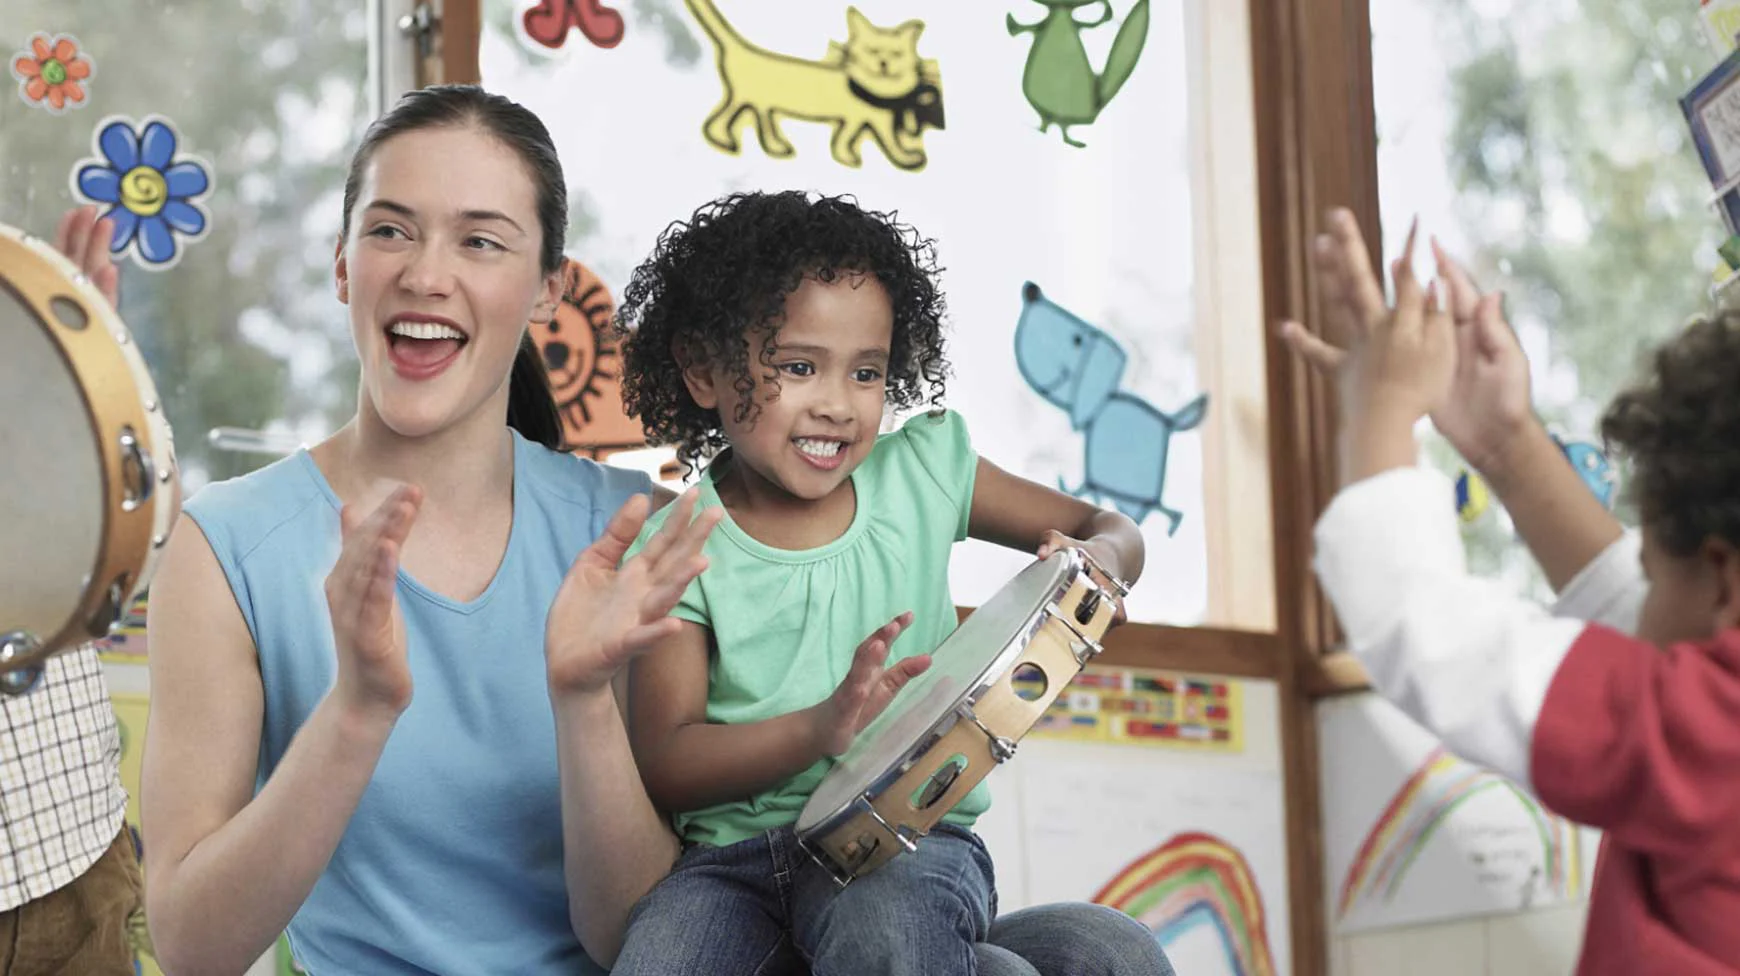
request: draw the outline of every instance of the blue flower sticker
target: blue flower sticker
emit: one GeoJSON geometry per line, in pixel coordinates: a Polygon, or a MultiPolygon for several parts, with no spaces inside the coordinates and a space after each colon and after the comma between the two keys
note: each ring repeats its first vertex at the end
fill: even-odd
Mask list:
{"type": "Polygon", "coordinates": [[[149,270],[166,270],[176,263],[181,255],[177,234],[187,243],[200,239],[207,229],[207,216],[195,201],[210,190],[209,167],[191,155],[177,158],[178,137],[168,120],[151,117],[137,130],[129,118],[114,116],[99,123],[92,146],[99,157],[83,160],[74,171],[73,184],[74,194],[90,202],[112,205],[103,215],[116,222],[111,251],[119,256],[131,248],[138,265],[149,270]]]}

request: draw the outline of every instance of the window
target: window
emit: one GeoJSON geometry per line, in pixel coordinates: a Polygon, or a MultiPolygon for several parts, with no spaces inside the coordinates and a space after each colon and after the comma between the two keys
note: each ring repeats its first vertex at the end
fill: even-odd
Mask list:
{"type": "Polygon", "coordinates": [[[167,271],[145,270],[136,259],[122,260],[121,312],[145,356],[174,429],[186,490],[259,467],[301,440],[314,441],[344,421],[354,408],[356,367],[345,316],[334,295],[331,269],[344,171],[354,141],[372,114],[369,62],[371,6],[333,0],[288,5],[254,0],[206,7],[147,0],[120,8],[95,0],[8,0],[4,37],[8,65],[38,31],[75,36],[81,57],[95,64],[82,101],[56,115],[24,101],[13,78],[0,110],[0,218],[46,240],[70,205],[73,175],[85,162],[103,157],[93,144],[98,125],[112,116],[127,119],[137,135],[150,115],[164,116],[174,125],[176,161],[195,160],[209,173],[209,191],[194,199],[204,214],[205,231],[197,240],[175,235],[178,259],[167,271]],[[268,432],[267,452],[227,449],[207,437],[215,427],[268,432]]]}
{"type": "MultiPolygon", "coordinates": [[[[1021,82],[1034,37],[1017,32],[1046,18],[1041,5],[1010,4],[1008,10],[861,1],[863,36],[892,44],[897,57],[937,58],[932,84],[944,125],[915,135],[925,159],[865,137],[854,152],[830,144],[830,127],[800,118],[809,108],[751,91],[733,129],[710,119],[724,94],[713,35],[739,35],[760,48],[797,58],[820,58],[848,37],[847,4],[716,2],[724,26],[704,26],[677,0],[656,0],[625,7],[622,29],[528,12],[570,5],[483,0],[479,63],[484,84],[530,106],[550,125],[565,163],[572,200],[569,252],[617,294],[665,225],[729,190],[798,188],[855,195],[870,208],[892,209],[938,242],[952,322],[948,404],[965,414],[981,455],[1025,477],[1074,489],[1095,482],[1101,503],[1122,505],[1142,523],[1150,554],[1144,582],[1131,601],[1133,621],[1274,627],[1259,299],[1247,281],[1224,270],[1256,265],[1255,181],[1250,116],[1250,81],[1244,12],[1193,0],[1153,2],[1143,45],[1125,83],[1092,122],[1069,128],[1044,131],[1021,82]],[[1105,386],[1159,411],[1124,423],[1126,439],[1084,447],[1107,400],[1083,402],[1074,419],[1018,354],[1015,333],[1029,295],[1054,315],[1048,328],[1063,328],[1059,309],[1092,325],[1081,338],[1097,352],[1079,365],[1106,369],[1105,386]],[[1190,404],[1204,390],[1210,395],[1204,423],[1189,423],[1190,404]],[[922,10],[923,32],[900,32],[922,10]]],[[[971,542],[953,560],[956,601],[977,606],[1020,568],[1025,557],[971,542]]],[[[1080,30],[1093,71],[1104,72],[1132,5],[1114,2],[1107,23],[1080,30]]],[[[858,101],[828,110],[873,112],[858,101]]],[[[732,90],[748,93],[755,83],[745,75],[732,90]]]]}
{"type": "MultiPolygon", "coordinates": [[[[1599,443],[1599,415],[1610,398],[1638,374],[1640,354],[1705,307],[1724,231],[1677,100],[1720,59],[1706,41],[1694,5],[1593,0],[1546,5],[1490,0],[1473,4],[1419,0],[1389,0],[1371,5],[1382,223],[1387,257],[1394,257],[1414,214],[1470,267],[1483,288],[1505,290],[1509,314],[1531,362],[1534,399],[1543,421],[1569,439],[1599,443]]],[[[1497,508],[1464,527],[1473,569],[1503,575],[1531,593],[1545,595],[1544,581],[1497,508]]],[[[1428,456],[1454,477],[1461,463],[1441,438],[1427,441],[1428,456]]]]}

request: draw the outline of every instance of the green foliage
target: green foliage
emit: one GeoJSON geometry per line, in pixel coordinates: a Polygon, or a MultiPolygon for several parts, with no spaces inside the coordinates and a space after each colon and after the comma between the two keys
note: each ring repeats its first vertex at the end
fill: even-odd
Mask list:
{"type": "Polygon", "coordinates": [[[1674,0],[1581,0],[1576,4],[1516,5],[1499,18],[1461,0],[1436,0],[1435,9],[1445,24],[1454,118],[1446,150],[1461,222],[1477,246],[1476,262],[1497,271],[1519,326],[1535,321],[1549,330],[1553,360],[1576,369],[1579,401],[1602,404],[1634,375],[1638,354],[1705,306],[1714,252],[1724,236],[1719,216],[1705,205],[1709,190],[1676,101],[1717,59],[1702,41],[1693,6],[1674,0]]]}
{"type": "MultiPolygon", "coordinates": [[[[1417,0],[1431,10],[1440,54],[1449,68],[1445,90],[1452,105],[1443,159],[1454,191],[1454,216],[1473,252],[1466,257],[1481,283],[1506,290],[1510,319],[1525,336],[1547,338],[1530,344],[1541,417],[1576,438],[1596,440],[1597,418],[1608,400],[1637,374],[1641,353],[1707,307],[1716,247],[1726,237],[1720,217],[1707,203],[1710,191],[1677,101],[1718,60],[1701,35],[1695,5],[1678,0],[1574,0],[1550,4],[1417,0]],[[1571,373],[1576,382],[1540,382],[1571,373]]],[[[1541,581],[1500,513],[1492,512],[1466,529],[1472,569],[1505,574],[1538,592],[1541,581]]],[[[1461,462],[1443,442],[1433,439],[1426,448],[1433,463],[1454,474],[1461,462]]],[[[1379,119],[1379,131],[1404,127],[1410,119],[1379,119]]],[[[1418,79],[1378,79],[1374,84],[1418,84],[1418,79]]],[[[1406,183],[1410,174],[1385,172],[1379,177],[1406,183]]]]}

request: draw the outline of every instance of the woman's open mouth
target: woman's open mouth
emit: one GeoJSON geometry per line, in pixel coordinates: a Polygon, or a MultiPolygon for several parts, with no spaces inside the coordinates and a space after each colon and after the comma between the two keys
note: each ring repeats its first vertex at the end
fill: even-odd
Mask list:
{"type": "Polygon", "coordinates": [[[438,375],[454,362],[469,339],[464,332],[449,323],[417,319],[398,319],[388,326],[386,332],[390,360],[396,373],[407,380],[426,380],[438,375]]]}

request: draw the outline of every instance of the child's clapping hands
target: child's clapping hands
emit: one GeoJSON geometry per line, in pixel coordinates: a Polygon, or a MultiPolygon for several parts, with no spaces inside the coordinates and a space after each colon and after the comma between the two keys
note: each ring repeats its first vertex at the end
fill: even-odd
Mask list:
{"type": "Polygon", "coordinates": [[[1393,308],[1386,304],[1381,282],[1371,266],[1355,219],[1344,209],[1331,213],[1329,231],[1314,242],[1314,264],[1329,319],[1329,334],[1344,343],[1340,349],[1309,334],[1298,322],[1284,323],[1284,335],[1296,351],[1323,372],[1336,378],[1342,415],[1343,482],[1351,484],[1393,468],[1412,466],[1417,458],[1412,428],[1420,418],[1439,408],[1449,394],[1456,373],[1457,351],[1453,319],[1437,284],[1422,288],[1411,270],[1418,225],[1411,229],[1402,253],[1391,267],[1396,290],[1393,308]]]}

